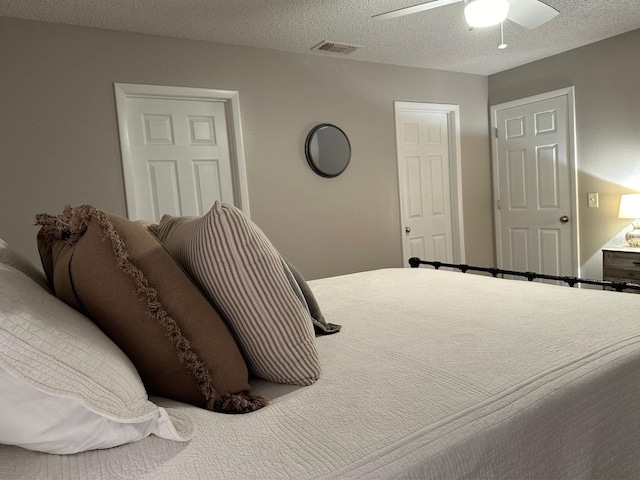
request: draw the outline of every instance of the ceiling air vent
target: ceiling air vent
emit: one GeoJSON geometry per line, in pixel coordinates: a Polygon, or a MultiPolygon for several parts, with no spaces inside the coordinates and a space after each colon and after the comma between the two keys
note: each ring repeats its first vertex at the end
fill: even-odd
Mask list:
{"type": "Polygon", "coordinates": [[[313,47],[312,46],[312,50],[316,50],[333,53],[346,55],[352,53],[362,46],[328,41],[323,41],[313,47]]]}

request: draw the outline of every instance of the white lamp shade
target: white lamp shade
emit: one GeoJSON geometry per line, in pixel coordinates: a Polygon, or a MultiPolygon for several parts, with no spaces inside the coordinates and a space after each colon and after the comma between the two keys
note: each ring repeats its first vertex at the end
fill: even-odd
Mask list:
{"type": "Polygon", "coordinates": [[[473,27],[486,27],[496,25],[504,21],[507,16],[509,8],[509,0],[469,0],[464,10],[465,17],[468,24],[473,27]]]}
{"type": "Polygon", "coordinates": [[[635,219],[640,218],[640,194],[625,194],[621,196],[618,218],[635,219]]]}

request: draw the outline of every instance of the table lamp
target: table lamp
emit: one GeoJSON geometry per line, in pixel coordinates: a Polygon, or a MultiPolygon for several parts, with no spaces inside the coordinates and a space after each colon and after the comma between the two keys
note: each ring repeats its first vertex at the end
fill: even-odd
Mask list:
{"type": "Polygon", "coordinates": [[[625,194],[621,196],[618,218],[634,219],[632,223],[633,229],[630,231],[626,232],[625,237],[628,244],[633,247],[640,247],[640,194],[625,194]]]}

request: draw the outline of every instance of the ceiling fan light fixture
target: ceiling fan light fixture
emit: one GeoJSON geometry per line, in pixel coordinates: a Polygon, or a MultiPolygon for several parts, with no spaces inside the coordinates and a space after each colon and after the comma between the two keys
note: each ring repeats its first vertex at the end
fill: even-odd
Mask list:
{"type": "Polygon", "coordinates": [[[465,0],[466,4],[464,10],[465,18],[468,24],[473,27],[487,27],[499,24],[506,19],[509,9],[509,0],[465,0]]]}

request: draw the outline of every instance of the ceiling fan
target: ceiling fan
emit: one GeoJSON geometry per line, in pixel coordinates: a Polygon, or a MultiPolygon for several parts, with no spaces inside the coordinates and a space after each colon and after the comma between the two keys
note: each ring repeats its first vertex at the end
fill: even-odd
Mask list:
{"type": "Polygon", "coordinates": [[[465,5],[464,13],[467,23],[472,27],[486,27],[499,24],[507,18],[529,29],[534,29],[549,21],[559,14],[557,10],[538,0],[433,0],[428,2],[375,15],[371,18],[383,20],[395,18],[464,1],[465,5]]]}

